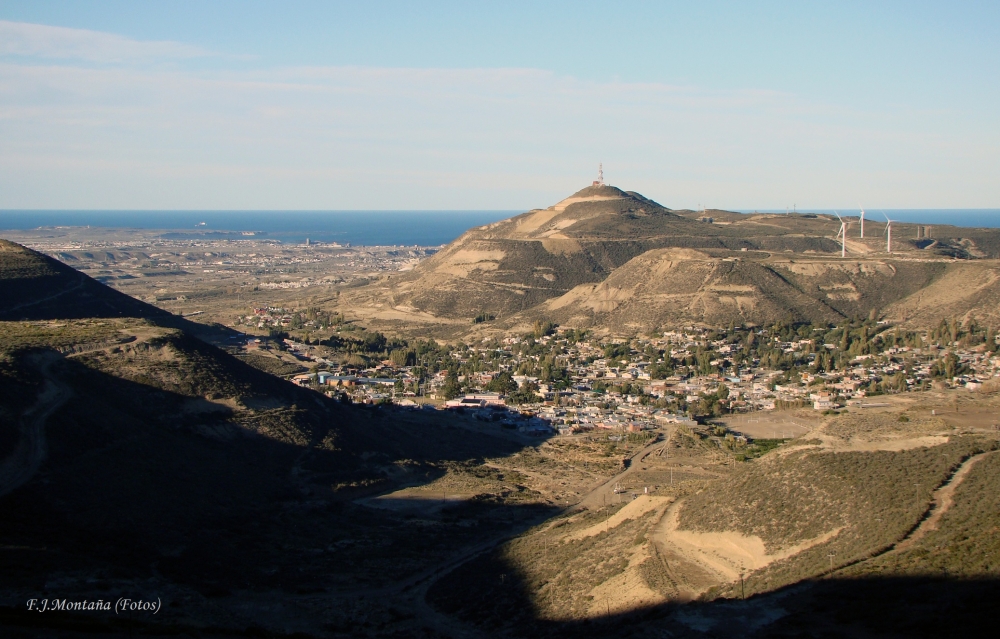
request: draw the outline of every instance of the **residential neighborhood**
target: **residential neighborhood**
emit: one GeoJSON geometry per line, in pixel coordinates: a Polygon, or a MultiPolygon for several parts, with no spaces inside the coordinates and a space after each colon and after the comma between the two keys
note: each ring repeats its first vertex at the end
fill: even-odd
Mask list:
{"type": "MultiPolygon", "coordinates": [[[[451,345],[428,340],[413,343],[363,331],[337,318],[267,308],[260,317],[278,318],[281,326],[295,325],[305,331],[331,325],[337,329],[330,338],[310,340],[282,338],[278,347],[310,371],[290,377],[296,383],[353,403],[392,404],[414,408],[472,411],[477,418],[532,433],[637,432],[673,422],[690,424],[725,415],[802,408],[831,412],[847,407],[882,406],[876,396],[945,387],[961,387],[973,392],[1000,375],[1000,358],[993,330],[953,322],[921,335],[870,319],[823,327],[806,325],[715,329],[693,326],[643,337],[615,338],[547,325],[537,325],[532,333],[451,345]]],[[[246,349],[259,350],[265,342],[252,338],[246,349]]]]}

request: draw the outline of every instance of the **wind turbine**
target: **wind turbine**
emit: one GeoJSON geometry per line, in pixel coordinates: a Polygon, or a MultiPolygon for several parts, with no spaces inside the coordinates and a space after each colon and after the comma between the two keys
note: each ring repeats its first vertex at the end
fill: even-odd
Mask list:
{"type": "Polygon", "coordinates": [[[885,233],[887,240],[887,253],[891,253],[891,221],[883,211],[883,215],[887,221],[885,233]]]}
{"type": "Polygon", "coordinates": [[[835,215],[836,215],[841,224],[840,229],[835,239],[840,238],[842,247],[841,258],[846,257],[846,224],[839,214],[839,213],[835,211],[835,215]]]}
{"type": "Polygon", "coordinates": [[[864,224],[865,212],[863,208],[859,203],[859,207],[861,211],[860,218],[860,238],[864,239],[864,224]]]}

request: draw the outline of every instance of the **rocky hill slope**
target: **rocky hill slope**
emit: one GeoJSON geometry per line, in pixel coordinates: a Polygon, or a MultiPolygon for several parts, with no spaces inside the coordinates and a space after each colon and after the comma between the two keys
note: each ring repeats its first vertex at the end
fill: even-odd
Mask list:
{"type": "Polygon", "coordinates": [[[840,257],[839,222],[833,216],[802,214],[743,214],[713,210],[697,212],[671,210],[639,194],[608,186],[591,186],[552,206],[471,230],[411,271],[344,294],[340,307],[388,328],[430,330],[457,333],[470,330],[473,319],[487,320],[479,329],[510,329],[542,319],[566,325],[608,329],[649,330],[683,321],[722,325],[732,322],[761,323],[778,320],[833,321],[875,311],[903,321],[937,322],[937,282],[972,278],[967,296],[948,284],[949,312],[959,309],[982,320],[998,319],[994,301],[1000,298],[1000,289],[994,290],[1000,254],[1000,231],[934,226],[934,238],[916,239],[917,225],[895,223],[892,253],[886,251],[883,223],[867,220],[865,239],[859,237],[857,218],[848,218],[847,257],[840,257]]]}
{"type": "MultiPolygon", "coordinates": [[[[260,615],[238,612],[236,590],[294,606],[295,592],[317,592],[340,583],[378,583],[407,578],[477,538],[478,527],[441,528],[416,538],[400,514],[359,505],[354,501],[401,485],[418,486],[440,479],[452,465],[514,453],[522,446],[508,438],[470,431],[459,437],[443,414],[349,406],[263,372],[186,331],[188,322],[114,291],[56,261],[18,245],[0,241],[0,559],[0,627],[6,637],[131,634],[115,616],[25,615],[24,600],[52,597],[94,601],[111,597],[160,598],[174,608],[141,634],[186,634],[177,628],[212,626],[243,635],[252,624],[285,628],[300,612],[260,615]]],[[[504,530],[521,516],[500,497],[477,508],[482,523],[504,530]]],[[[322,625],[321,615],[308,623],[322,625]]]]}

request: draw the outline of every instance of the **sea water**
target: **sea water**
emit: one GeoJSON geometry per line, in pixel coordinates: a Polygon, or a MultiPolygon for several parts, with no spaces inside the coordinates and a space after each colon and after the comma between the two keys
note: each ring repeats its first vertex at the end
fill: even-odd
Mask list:
{"type": "MultiPolygon", "coordinates": [[[[865,209],[865,219],[884,223],[886,216],[894,222],[934,225],[951,225],[961,227],[990,228],[1000,228],[1000,209],[865,209]]],[[[801,214],[808,213],[848,216],[856,217],[860,215],[859,209],[811,209],[794,211],[801,214]]],[[[781,210],[761,210],[755,211],[761,213],[789,213],[793,211],[781,210]]],[[[752,210],[742,210],[739,212],[748,213],[756,212],[752,210]]]]}
{"type": "MultiPolygon", "coordinates": [[[[370,246],[403,245],[438,246],[454,240],[468,229],[505,219],[522,212],[497,210],[431,211],[217,211],[0,210],[0,230],[27,230],[41,227],[78,226],[151,229],[170,231],[161,236],[179,239],[204,236],[237,239],[246,238],[279,240],[284,243],[302,243],[306,241],[370,246]]],[[[871,209],[866,212],[866,219],[878,222],[886,215],[894,221],[934,225],[948,224],[965,227],[1000,228],[1000,209],[871,209]]],[[[796,212],[834,214],[834,210],[809,210],[796,212]]],[[[841,215],[859,215],[857,210],[839,210],[841,215]]],[[[787,211],[758,211],[781,214],[787,211]]]]}
{"type": "Polygon", "coordinates": [[[203,236],[233,239],[272,239],[287,243],[319,242],[374,246],[403,245],[438,246],[454,240],[467,230],[517,215],[520,211],[474,210],[462,211],[106,211],[96,210],[78,211],[2,210],[0,214],[0,230],[27,230],[42,227],[78,227],[131,228],[172,231],[159,236],[178,239],[203,236]]]}

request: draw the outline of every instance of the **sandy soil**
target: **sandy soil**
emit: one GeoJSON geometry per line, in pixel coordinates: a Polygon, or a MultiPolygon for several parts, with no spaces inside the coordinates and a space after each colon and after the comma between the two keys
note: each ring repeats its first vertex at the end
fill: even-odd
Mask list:
{"type": "Polygon", "coordinates": [[[853,439],[845,443],[841,440],[831,442],[831,447],[839,451],[902,451],[922,447],[931,447],[946,444],[949,440],[948,436],[934,435],[933,436],[884,438],[868,441],[853,439]]]}
{"type": "Polygon", "coordinates": [[[847,272],[848,273],[870,275],[878,273],[885,275],[894,275],[896,271],[891,265],[881,261],[865,262],[841,262],[825,261],[819,262],[797,261],[786,264],[786,268],[793,273],[810,276],[821,276],[831,271],[847,272]]]}
{"type": "Polygon", "coordinates": [[[616,527],[630,519],[634,520],[653,510],[665,510],[674,499],[667,497],[642,494],[633,500],[605,521],[562,537],[564,541],[577,541],[588,537],[597,535],[611,528],[616,527]]]}
{"type": "Polygon", "coordinates": [[[588,593],[593,599],[589,612],[592,617],[625,612],[662,603],[667,600],[664,596],[650,589],[637,568],[654,554],[651,545],[643,545],[635,550],[629,558],[629,563],[624,571],[597,586],[588,593]]]}
{"type": "Polygon", "coordinates": [[[801,437],[819,427],[823,422],[825,418],[818,413],[814,415],[807,414],[800,411],[790,412],[772,411],[770,412],[759,412],[749,415],[736,415],[723,420],[727,428],[733,431],[741,433],[755,439],[772,439],[801,437]]]}
{"type": "Polygon", "coordinates": [[[764,542],[760,537],[744,535],[736,531],[714,532],[697,532],[677,529],[683,500],[671,506],[654,529],[652,537],[657,544],[673,551],[685,559],[695,563],[714,574],[720,584],[737,581],[741,573],[760,569],[775,561],[792,556],[814,546],[827,542],[841,532],[840,527],[817,537],[804,541],[771,554],[766,551],[764,542]]]}
{"type": "MultiPolygon", "coordinates": [[[[619,197],[592,196],[590,197],[572,197],[565,199],[553,206],[543,210],[536,211],[526,218],[519,222],[516,231],[519,234],[529,234],[537,230],[565,211],[567,207],[573,204],[581,202],[590,202],[623,199],[619,197]]],[[[578,220],[573,220],[558,227],[560,229],[570,226],[578,220]]]]}

